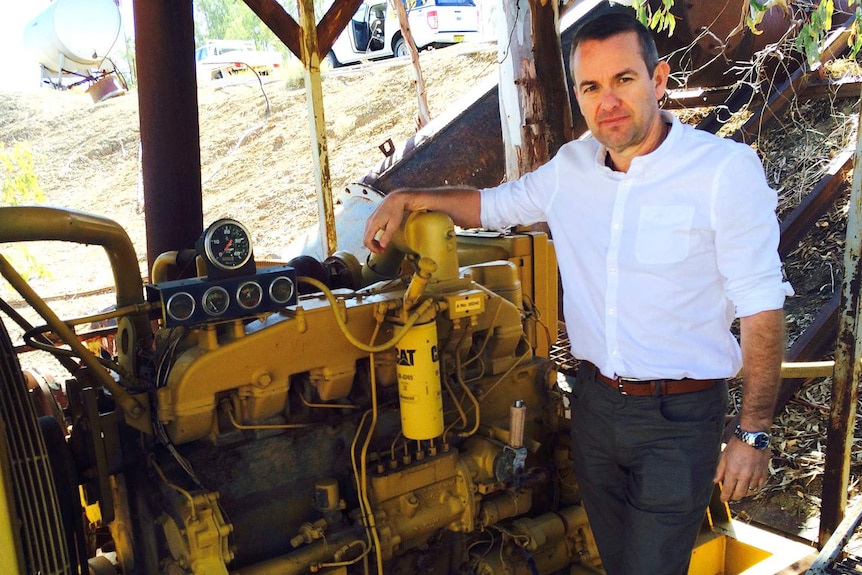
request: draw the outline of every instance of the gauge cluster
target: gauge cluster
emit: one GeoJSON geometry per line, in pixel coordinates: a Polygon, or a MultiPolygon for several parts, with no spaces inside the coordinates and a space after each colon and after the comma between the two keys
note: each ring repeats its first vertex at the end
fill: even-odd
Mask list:
{"type": "Polygon", "coordinates": [[[296,303],[297,295],[295,269],[291,266],[267,267],[257,271],[254,259],[251,235],[246,227],[236,220],[225,218],[214,222],[205,229],[194,246],[198,257],[202,258],[206,268],[206,277],[170,281],[147,286],[147,300],[161,303],[163,325],[169,328],[244,317],[271,312],[296,303]]]}
{"type": "Polygon", "coordinates": [[[162,320],[166,328],[199,324],[217,320],[226,320],[276,311],[281,308],[295,304],[297,299],[296,276],[293,266],[276,266],[259,269],[254,275],[212,280],[208,278],[195,278],[171,281],[147,286],[147,300],[161,303],[162,320]]]}

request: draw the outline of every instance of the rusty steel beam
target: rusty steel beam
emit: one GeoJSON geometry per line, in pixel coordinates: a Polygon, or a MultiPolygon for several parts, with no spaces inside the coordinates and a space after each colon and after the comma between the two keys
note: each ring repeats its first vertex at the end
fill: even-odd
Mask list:
{"type": "Polygon", "coordinates": [[[320,73],[320,59],[318,55],[317,36],[313,0],[299,0],[298,4],[302,29],[302,60],[305,72],[304,79],[310,131],[312,139],[312,158],[314,169],[318,203],[318,213],[320,225],[320,236],[324,242],[324,255],[331,256],[337,249],[336,226],[334,216],[334,204],[332,196],[328,144],[327,140],[322,85],[320,73]]]}
{"type": "MultiPolygon", "coordinates": [[[[833,382],[827,433],[827,447],[823,480],[819,542],[823,546],[841,521],[847,504],[851,447],[853,443],[859,383],[862,378],[862,367],[858,358],[862,357],[862,308],[859,301],[862,296],[862,213],[862,170],[856,169],[854,173],[847,224],[844,260],[844,276],[842,284],[841,300],[833,382]]],[[[862,156],[862,133],[857,132],[857,142],[854,161],[857,167],[862,156]]]]}
{"type": "Polygon", "coordinates": [[[733,88],[724,103],[717,106],[706,115],[696,126],[697,129],[703,130],[714,134],[718,132],[724,124],[728,122],[734,114],[750,103],[755,95],[754,88],[749,84],[742,84],[733,88]]]}
{"type": "Polygon", "coordinates": [[[825,175],[800,203],[781,223],[780,229],[779,254],[782,258],[786,257],[799,243],[811,228],[849,187],[845,180],[853,168],[853,154],[850,150],[846,150],[832,159],[826,170],[825,175]]]}
{"type": "MultiPolygon", "coordinates": [[[[749,61],[753,54],[770,44],[778,42],[792,24],[790,13],[776,6],[765,13],[756,34],[744,26],[740,26],[741,16],[749,9],[747,0],[688,0],[674,2],[671,11],[677,24],[672,35],[656,34],[656,40],[659,54],[664,55],[671,67],[684,73],[675,75],[687,86],[718,86],[735,84],[740,76],[729,73],[734,63],[749,61]]],[[[783,72],[777,57],[766,62],[764,75],[776,79],[783,72]]],[[[652,9],[662,8],[663,0],[647,0],[652,9]]]]}
{"type": "Polygon", "coordinates": [[[301,59],[301,29],[298,23],[285,11],[283,7],[274,0],[243,0],[248,6],[286,46],[296,57],[301,59]]]}
{"type": "Polygon", "coordinates": [[[862,90],[862,78],[856,76],[844,78],[820,80],[811,82],[801,96],[804,99],[841,98],[857,98],[862,90]]]}
{"type": "Polygon", "coordinates": [[[733,91],[729,88],[723,87],[721,88],[702,88],[687,90],[669,90],[667,100],[663,103],[662,107],[667,110],[674,110],[716,106],[725,104],[733,91]]]}
{"type": "Polygon", "coordinates": [[[198,109],[194,54],[194,29],[192,0],[135,0],[134,5],[135,37],[137,60],[139,114],[145,208],[147,256],[150,268],[160,253],[192,247],[202,231],[203,221],[198,109]]]}
{"type": "MultiPolygon", "coordinates": [[[[296,57],[302,59],[302,33],[300,25],[275,0],[244,0],[251,10],[262,20],[296,57]]],[[[336,0],[317,25],[317,46],[319,57],[323,59],[360,5],[364,0],[336,0]]]]}

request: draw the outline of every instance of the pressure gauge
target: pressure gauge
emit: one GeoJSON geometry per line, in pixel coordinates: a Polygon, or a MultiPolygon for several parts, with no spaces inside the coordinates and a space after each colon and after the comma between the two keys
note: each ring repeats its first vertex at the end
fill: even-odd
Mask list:
{"type": "Polygon", "coordinates": [[[251,310],[257,308],[260,304],[263,298],[263,291],[261,287],[257,282],[252,281],[248,281],[241,284],[237,290],[236,298],[239,305],[246,310],[251,310]]]}
{"type": "Polygon", "coordinates": [[[195,308],[195,301],[192,295],[187,292],[177,292],[170,296],[165,305],[168,316],[177,321],[183,322],[187,320],[193,315],[195,308]]]}
{"type": "Polygon", "coordinates": [[[212,316],[220,316],[228,309],[230,302],[230,297],[226,289],[219,286],[215,286],[205,290],[202,300],[203,308],[206,313],[212,316]]]}
{"type": "Polygon", "coordinates": [[[293,280],[286,276],[277,276],[271,283],[269,287],[269,293],[270,297],[276,304],[283,305],[288,305],[291,301],[294,295],[295,286],[293,280]]]}
{"type": "Polygon", "coordinates": [[[208,276],[213,277],[222,277],[254,272],[252,241],[248,230],[238,221],[230,219],[221,219],[208,226],[198,243],[198,253],[203,256],[207,266],[208,276]]]}

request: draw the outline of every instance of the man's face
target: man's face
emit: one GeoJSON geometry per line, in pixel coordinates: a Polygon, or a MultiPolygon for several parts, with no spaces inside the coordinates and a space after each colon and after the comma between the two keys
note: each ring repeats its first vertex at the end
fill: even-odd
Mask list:
{"type": "Polygon", "coordinates": [[[575,95],[586,122],[593,135],[613,153],[625,155],[631,157],[650,152],[656,145],[656,131],[663,134],[657,101],[664,95],[669,67],[661,61],[651,77],[641,53],[636,32],[626,32],[601,40],[586,40],[579,44],[572,58],[575,95]]]}

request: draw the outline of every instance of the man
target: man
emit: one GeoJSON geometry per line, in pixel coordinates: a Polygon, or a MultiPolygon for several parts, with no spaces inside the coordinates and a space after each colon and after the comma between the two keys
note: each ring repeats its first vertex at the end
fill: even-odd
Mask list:
{"type": "Polygon", "coordinates": [[[658,108],[665,91],[670,67],[659,61],[651,35],[632,15],[606,14],[584,24],[575,36],[570,60],[576,98],[594,139],[568,143],[545,165],[518,180],[480,191],[468,187],[397,191],[389,194],[366,223],[365,244],[377,253],[386,247],[407,210],[440,210],[460,226],[497,228],[546,220],[554,237],[564,291],[564,313],[573,356],[581,362],[572,393],[573,458],[584,502],[606,570],[611,575],[684,574],[715,482],[722,482],[722,500],[737,500],[763,487],[770,457],[768,436],[779,383],[784,340],[782,302],[793,291],[783,282],[777,250],[779,233],[775,216],[776,194],[767,186],[759,160],[749,147],[694,130],[658,108]],[[744,364],[744,397],[737,431],[720,454],[727,392],[726,378],[734,376],[744,364]],[[741,348],[729,330],[734,317],[740,317],[741,348]]]}

